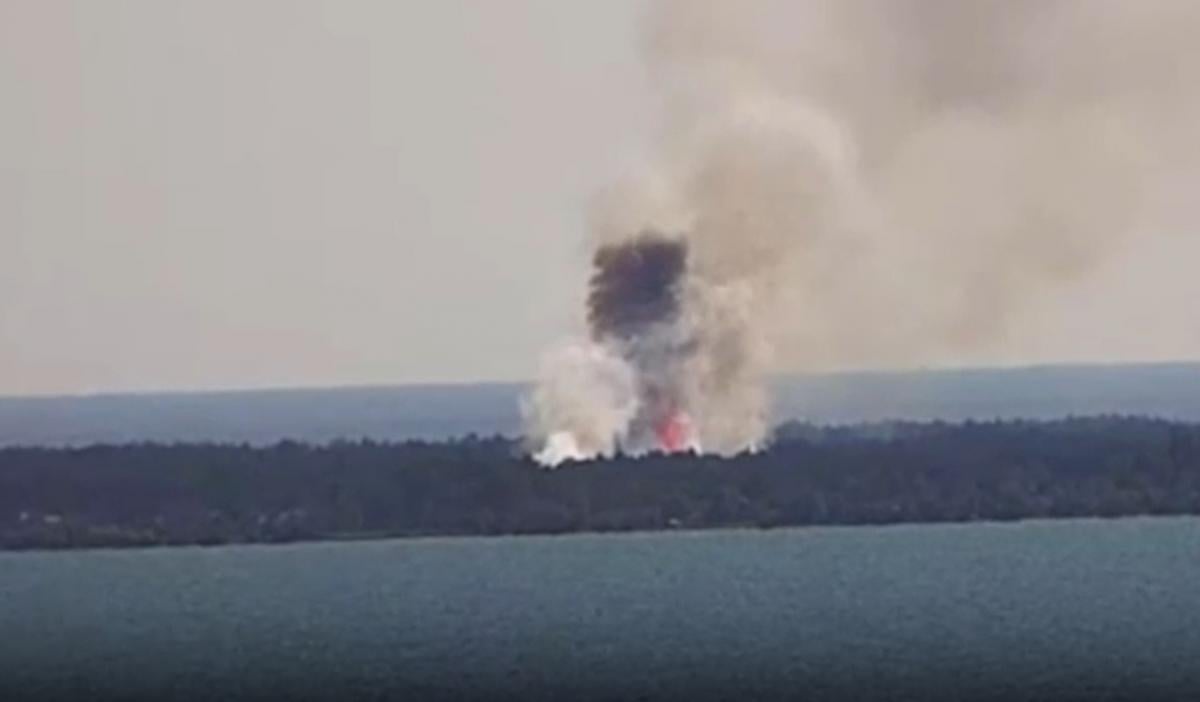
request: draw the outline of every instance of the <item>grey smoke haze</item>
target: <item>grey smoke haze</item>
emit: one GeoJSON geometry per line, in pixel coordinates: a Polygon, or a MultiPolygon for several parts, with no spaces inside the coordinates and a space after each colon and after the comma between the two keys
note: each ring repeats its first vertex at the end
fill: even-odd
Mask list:
{"type": "Polygon", "coordinates": [[[649,230],[683,232],[691,258],[683,306],[700,341],[691,372],[692,406],[704,446],[726,451],[753,445],[762,434],[767,404],[761,381],[769,370],[947,362],[1031,329],[1027,319],[1128,242],[1168,224],[1189,229],[1199,220],[1170,200],[1199,176],[1200,5],[1184,0],[812,0],[721,2],[662,0],[649,15],[644,38],[645,61],[664,108],[657,146],[641,166],[598,196],[592,218],[594,239],[603,247],[649,230]]]}
{"type": "Polygon", "coordinates": [[[1200,142],[1200,5],[1184,0],[1129,2],[1122,0],[834,0],[715,2],[665,0],[651,13],[645,35],[646,62],[665,106],[659,147],[642,170],[600,196],[594,230],[605,241],[649,225],[687,233],[698,273],[715,285],[747,285],[752,332],[770,345],[777,366],[808,368],[947,361],[1027,328],[1021,318],[1059,294],[1059,287],[1088,273],[1130,239],[1182,216],[1189,231],[1197,220],[1164,200],[1196,181],[1200,142]]]}

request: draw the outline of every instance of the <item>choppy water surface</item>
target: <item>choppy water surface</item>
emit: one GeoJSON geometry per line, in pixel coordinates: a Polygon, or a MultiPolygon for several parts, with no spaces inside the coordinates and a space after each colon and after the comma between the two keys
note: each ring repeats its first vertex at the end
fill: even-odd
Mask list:
{"type": "Polygon", "coordinates": [[[580,699],[591,696],[748,698],[790,692],[812,699],[859,693],[870,699],[928,698],[934,693],[1020,697],[1200,694],[1200,518],[993,524],[401,541],[0,555],[0,698],[13,693],[170,696],[187,692],[400,695],[580,699]]]}

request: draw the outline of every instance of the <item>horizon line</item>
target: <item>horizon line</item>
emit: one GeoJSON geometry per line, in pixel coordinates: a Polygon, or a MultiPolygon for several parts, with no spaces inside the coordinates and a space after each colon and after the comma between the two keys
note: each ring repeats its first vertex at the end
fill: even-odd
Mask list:
{"type": "MultiPolygon", "coordinates": [[[[210,388],[180,388],[31,393],[16,394],[0,393],[0,401],[41,401],[152,397],[311,393],[414,389],[463,389],[485,387],[518,387],[531,385],[535,380],[480,380],[446,380],[357,382],[339,384],[253,385],[210,388]]],[[[934,366],[880,367],[784,371],[768,374],[769,379],[851,377],[855,376],[924,375],[989,372],[1023,372],[1078,369],[1200,367],[1200,359],[1179,359],[1173,360],[1119,361],[1065,361],[982,365],[974,364],[934,366]]]]}

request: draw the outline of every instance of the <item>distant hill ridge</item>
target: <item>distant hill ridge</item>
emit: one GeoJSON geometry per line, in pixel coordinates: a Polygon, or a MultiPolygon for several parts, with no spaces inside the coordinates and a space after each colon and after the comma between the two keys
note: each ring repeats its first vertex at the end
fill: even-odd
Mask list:
{"type": "MultiPolygon", "coordinates": [[[[25,445],[61,446],[144,441],[202,441],[265,444],[288,438],[311,442],[366,437],[379,440],[438,439],[466,435],[517,435],[521,430],[519,399],[529,386],[521,383],[456,384],[182,393],[130,394],[35,398],[0,398],[0,446],[25,445]]],[[[900,420],[1022,418],[1050,418],[1111,413],[1200,421],[1200,363],[1073,365],[943,370],[861,372],[780,377],[774,380],[775,422],[798,419],[823,424],[900,420]]]]}

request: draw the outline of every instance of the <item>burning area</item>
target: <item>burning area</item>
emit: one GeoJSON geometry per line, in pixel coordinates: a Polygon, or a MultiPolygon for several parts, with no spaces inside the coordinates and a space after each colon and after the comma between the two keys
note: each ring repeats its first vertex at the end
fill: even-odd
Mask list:
{"type": "Polygon", "coordinates": [[[651,233],[645,233],[629,241],[601,247],[594,256],[594,269],[588,301],[588,317],[593,342],[609,346],[629,365],[633,375],[637,400],[637,411],[619,439],[622,449],[635,452],[650,450],[677,451],[700,448],[690,431],[683,380],[689,355],[694,348],[689,331],[681,325],[681,292],[687,269],[687,249],[685,241],[651,233]]]}
{"type": "Polygon", "coordinates": [[[546,353],[524,409],[529,448],[543,464],[612,454],[696,450],[729,456],[762,445],[770,421],[765,379],[770,373],[1023,361],[1053,349],[1048,332],[1070,346],[1078,312],[1069,299],[1114,251],[1126,250],[1130,239],[1190,229],[1192,201],[1182,197],[1200,171],[1200,48],[1200,3],[1179,1],[1078,0],[946,2],[875,0],[711,3],[659,0],[645,16],[643,59],[662,110],[650,149],[597,195],[585,221],[594,256],[585,316],[588,332],[546,353]]]}
{"type": "MultiPolygon", "coordinates": [[[[536,455],[544,464],[555,465],[561,461],[617,452],[629,453],[697,451],[701,448],[689,414],[688,367],[698,348],[695,332],[688,327],[684,296],[688,270],[685,240],[647,231],[627,241],[600,247],[595,253],[587,305],[590,340],[562,350],[557,362],[563,366],[557,373],[581,375],[592,378],[574,396],[566,393],[553,397],[544,392],[537,407],[550,412],[546,420],[561,426],[547,436],[544,449],[536,455]],[[599,435],[586,424],[596,415],[613,417],[599,435]],[[574,410],[554,404],[579,404],[586,408],[574,410]]],[[[542,386],[555,385],[552,379],[542,386]]]]}

